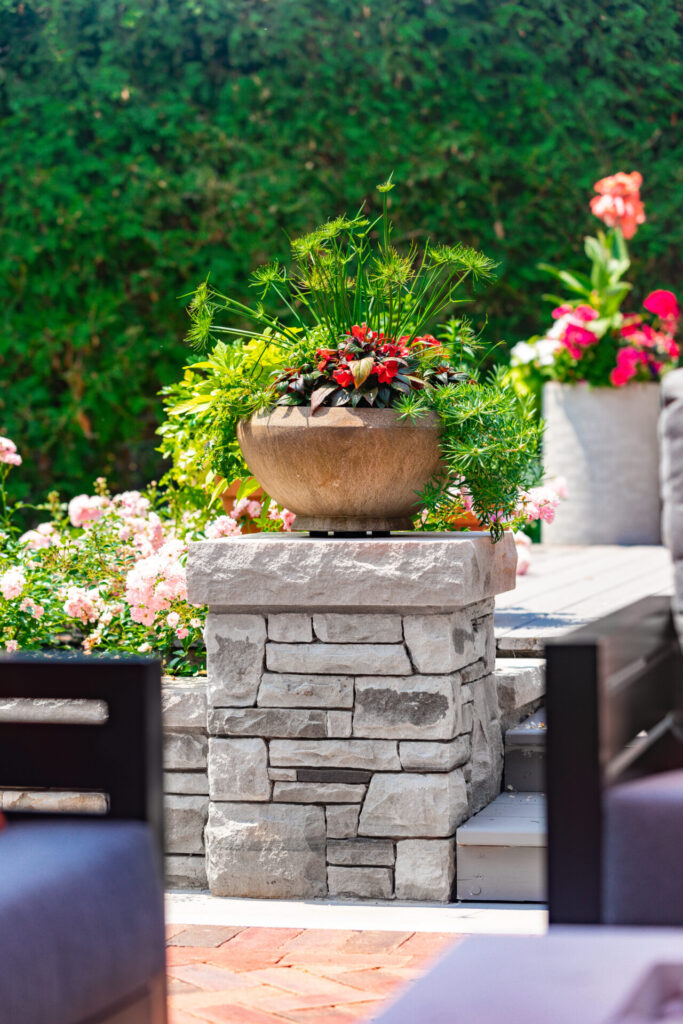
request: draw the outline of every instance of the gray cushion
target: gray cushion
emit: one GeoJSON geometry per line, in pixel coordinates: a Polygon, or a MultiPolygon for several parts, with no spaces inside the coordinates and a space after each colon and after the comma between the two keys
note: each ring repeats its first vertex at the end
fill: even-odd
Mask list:
{"type": "Polygon", "coordinates": [[[605,794],[605,815],[603,887],[603,917],[607,924],[656,925],[683,926],[683,871],[680,864],[683,851],[683,771],[673,771],[649,776],[613,787],[605,794]]]}
{"type": "Polygon", "coordinates": [[[0,834],[0,1024],[75,1024],[140,988],[164,966],[164,929],[162,897],[155,869],[151,837],[147,826],[141,823],[73,819],[61,822],[12,820],[0,834]]]}

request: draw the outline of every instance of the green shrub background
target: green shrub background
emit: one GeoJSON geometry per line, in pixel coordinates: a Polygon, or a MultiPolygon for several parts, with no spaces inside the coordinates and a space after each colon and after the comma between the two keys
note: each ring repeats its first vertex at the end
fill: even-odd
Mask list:
{"type": "Polygon", "coordinates": [[[499,281],[472,306],[478,324],[488,315],[488,336],[513,342],[537,329],[547,315],[537,260],[581,265],[581,235],[597,226],[586,209],[594,179],[620,169],[642,171],[648,221],[633,244],[637,290],[680,286],[678,271],[683,232],[682,4],[676,0],[365,0],[0,0],[0,431],[16,439],[26,459],[14,486],[42,494],[54,483],[70,494],[105,472],[118,487],[142,483],[159,472],[154,434],[161,412],[157,389],[177,377],[186,357],[182,295],[207,273],[225,290],[245,294],[248,272],[256,263],[287,252],[286,237],[340,211],[375,202],[374,185],[395,170],[399,237],[460,237],[501,261],[499,281]]]}

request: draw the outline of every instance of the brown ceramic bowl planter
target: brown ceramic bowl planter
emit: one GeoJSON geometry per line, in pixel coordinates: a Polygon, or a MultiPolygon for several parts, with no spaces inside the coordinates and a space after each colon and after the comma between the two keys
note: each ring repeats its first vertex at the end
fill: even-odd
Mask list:
{"type": "Polygon", "coordinates": [[[419,511],[418,493],[440,469],[439,433],[440,423],[437,413],[430,412],[416,421],[401,419],[395,409],[322,407],[312,415],[309,406],[276,407],[269,413],[256,415],[238,425],[238,441],[250,471],[272,498],[296,514],[294,529],[318,532],[382,532],[413,529],[413,516],[419,511]]]}

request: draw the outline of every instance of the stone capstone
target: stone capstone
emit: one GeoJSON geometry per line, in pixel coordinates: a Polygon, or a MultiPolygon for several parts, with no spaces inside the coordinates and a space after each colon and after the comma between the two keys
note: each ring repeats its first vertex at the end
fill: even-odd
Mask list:
{"type": "Polygon", "coordinates": [[[262,804],[212,803],[206,833],[208,884],[212,895],[252,898],[308,899],[326,896],[326,838],[325,815],[322,807],[274,803],[262,804]]]}
{"type": "Polygon", "coordinates": [[[409,900],[430,900],[442,902],[450,902],[455,878],[455,843],[453,839],[439,840],[415,840],[409,839],[400,841],[396,845],[395,886],[396,899],[409,900]]]}
{"type": "Polygon", "coordinates": [[[387,740],[330,739],[322,741],[314,740],[287,740],[273,739],[270,744],[270,764],[275,767],[348,768],[357,768],[375,771],[400,771],[400,764],[396,742],[387,740]]]}
{"type": "Polygon", "coordinates": [[[330,896],[353,898],[384,899],[391,899],[393,895],[393,874],[390,868],[382,867],[346,867],[330,866],[327,871],[329,892],[330,896]]]}
{"type": "Polygon", "coordinates": [[[409,675],[412,669],[403,644],[366,644],[362,645],[322,643],[302,644],[277,644],[269,642],[266,647],[266,665],[269,671],[286,673],[339,674],[355,675],[368,672],[379,675],[409,675]]]}
{"type": "Polygon", "coordinates": [[[361,737],[448,739],[460,732],[460,680],[457,674],[448,675],[395,677],[380,678],[365,676],[356,679],[356,699],[353,723],[353,735],[361,737]]]}
{"type": "Polygon", "coordinates": [[[395,859],[394,843],[384,840],[362,839],[348,839],[346,840],[329,840],[327,846],[327,859],[329,864],[344,866],[393,866],[395,859]]]}
{"type": "Polygon", "coordinates": [[[226,611],[247,612],[265,608],[271,612],[351,612],[395,613],[442,612],[470,605],[515,587],[516,552],[512,534],[507,532],[498,544],[493,545],[487,533],[453,534],[418,533],[401,537],[350,539],[338,544],[323,538],[266,533],[189,544],[187,568],[188,600],[226,611]]]}
{"type": "Polygon", "coordinates": [[[419,741],[409,742],[400,742],[399,747],[399,755],[403,769],[410,771],[449,771],[466,763],[470,756],[470,735],[461,735],[450,741],[444,743],[419,741]]]}
{"type": "Polygon", "coordinates": [[[413,774],[405,772],[398,774],[376,773],[371,780],[359,820],[359,835],[383,837],[444,837],[453,835],[458,825],[468,816],[467,790],[462,768],[452,772],[439,774],[413,774]]]}
{"type": "Polygon", "coordinates": [[[204,851],[204,828],[207,818],[209,802],[205,796],[175,795],[168,794],[164,799],[165,846],[166,853],[198,854],[204,851]]]}
{"type": "Polygon", "coordinates": [[[281,613],[268,616],[268,639],[279,642],[311,642],[313,638],[311,619],[309,615],[297,613],[281,613]]]}
{"type": "Polygon", "coordinates": [[[314,708],[353,708],[353,676],[343,676],[303,674],[289,674],[264,672],[259,689],[257,702],[259,706],[295,708],[299,707],[314,708]]]}
{"type": "Polygon", "coordinates": [[[211,705],[218,706],[250,706],[255,704],[263,667],[266,638],[266,625],[264,616],[255,614],[235,615],[210,612],[206,619],[205,638],[207,657],[208,697],[211,705]]]}
{"type": "Polygon", "coordinates": [[[401,643],[403,639],[403,631],[401,617],[397,615],[365,614],[328,614],[314,614],[313,624],[316,637],[326,643],[401,643]]]}
{"type": "Polygon", "coordinates": [[[208,770],[210,800],[239,801],[262,801],[269,800],[271,795],[271,783],[268,776],[268,755],[265,741],[259,738],[241,739],[212,738],[209,743],[208,770]]]}

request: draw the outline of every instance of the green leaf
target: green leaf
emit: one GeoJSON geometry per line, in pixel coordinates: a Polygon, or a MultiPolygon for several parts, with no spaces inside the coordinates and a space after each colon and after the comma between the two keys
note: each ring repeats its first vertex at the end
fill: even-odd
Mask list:
{"type": "Polygon", "coordinates": [[[354,379],[355,388],[358,389],[365,381],[371,373],[374,363],[374,358],[370,356],[348,364],[354,379]]]}
{"type": "Polygon", "coordinates": [[[250,476],[243,480],[238,490],[236,498],[238,501],[242,498],[248,496],[260,487],[260,485],[254,476],[250,476]]]}

